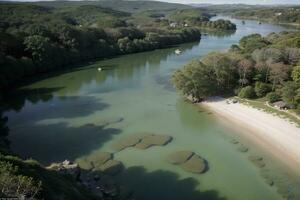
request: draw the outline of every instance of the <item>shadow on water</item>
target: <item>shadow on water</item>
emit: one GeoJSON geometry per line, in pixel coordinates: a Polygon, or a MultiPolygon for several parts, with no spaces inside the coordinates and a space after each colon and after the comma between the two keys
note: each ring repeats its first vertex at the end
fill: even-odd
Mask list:
{"type": "Polygon", "coordinates": [[[53,93],[63,89],[63,87],[52,87],[54,88],[42,87],[44,88],[28,89],[22,89],[16,90],[6,94],[3,98],[3,102],[1,102],[4,111],[7,110],[11,110],[20,111],[24,106],[26,101],[28,101],[34,104],[41,101],[42,102],[46,102],[52,99],[53,97],[53,93]]]}
{"type": "Polygon", "coordinates": [[[111,128],[107,128],[104,126],[96,126],[92,124],[89,124],[78,127],[70,127],[63,123],[48,125],[40,125],[34,126],[24,130],[20,130],[20,133],[17,133],[11,136],[13,150],[17,153],[21,154],[25,158],[31,157],[39,161],[44,164],[48,164],[52,162],[62,161],[66,159],[74,160],[79,157],[88,154],[95,149],[100,148],[103,144],[111,139],[113,135],[118,134],[121,132],[119,129],[111,128]]]}
{"type": "Polygon", "coordinates": [[[106,128],[111,124],[120,122],[122,119],[117,121],[115,120],[107,121],[101,125],[87,124],[74,127],[60,120],[61,118],[69,119],[91,115],[95,112],[103,110],[109,107],[109,104],[101,102],[101,99],[90,96],[71,96],[57,97],[52,94],[58,91],[62,88],[39,88],[37,89],[22,89],[12,94],[5,103],[5,110],[9,110],[4,113],[8,118],[8,124],[10,128],[10,133],[8,137],[12,150],[24,157],[31,157],[45,164],[56,161],[61,161],[65,159],[69,159],[74,160],[78,157],[88,154],[93,150],[98,148],[111,139],[113,135],[118,134],[122,131],[114,128],[106,128]],[[37,123],[44,120],[51,120],[55,123],[37,123]]]}
{"type": "Polygon", "coordinates": [[[218,191],[214,190],[201,191],[201,186],[198,190],[199,182],[193,178],[180,179],[178,175],[172,172],[162,170],[158,170],[150,172],[148,172],[142,167],[131,167],[126,169],[116,178],[120,183],[125,185],[130,188],[134,191],[134,198],[141,200],[226,200],[226,197],[220,197],[218,191]]]}
{"type": "MultiPolygon", "coordinates": [[[[80,117],[88,115],[94,113],[92,112],[103,110],[109,107],[109,104],[102,102],[101,103],[101,99],[90,96],[55,96],[52,94],[59,91],[64,88],[39,88],[35,89],[22,89],[10,94],[11,95],[7,96],[3,104],[5,108],[2,110],[8,111],[13,110],[19,112],[24,108],[23,110],[26,114],[26,110],[27,111],[33,114],[29,117],[31,121],[36,120],[59,118],[80,117]],[[30,107],[24,105],[28,102],[34,105],[30,107]]],[[[25,118],[24,121],[29,120],[25,118]]]]}

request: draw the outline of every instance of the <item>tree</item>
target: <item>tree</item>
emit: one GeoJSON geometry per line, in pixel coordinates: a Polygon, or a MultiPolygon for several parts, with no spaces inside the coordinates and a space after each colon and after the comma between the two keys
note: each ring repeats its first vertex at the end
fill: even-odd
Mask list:
{"type": "Polygon", "coordinates": [[[127,37],[123,38],[122,38],[118,40],[118,44],[119,48],[122,53],[131,53],[135,51],[134,45],[132,40],[131,40],[127,37]]]}
{"type": "Polygon", "coordinates": [[[250,60],[246,59],[239,60],[238,65],[239,81],[242,87],[246,84],[250,82],[249,81],[248,74],[251,73],[253,68],[253,64],[250,60]]]}
{"type": "Polygon", "coordinates": [[[36,183],[32,177],[25,176],[21,175],[17,175],[18,169],[19,171],[18,167],[12,165],[11,163],[3,161],[0,161],[0,186],[1,190],[0,194],[5,195],[3,196],[8,198],[12,197],[23,198],[23,197],[27,198],[34,199],[40,191],[41,189],[41,182],[36,183]]]}
{"type": "Polygon", "coordinates": [[[260,82],[256,82],[255,85],[255,92],[258,97],[264,97],[267,93],[271,92],[272,88],[269,84],[260,82]]]}
{"type": "Polygon", "coordinates": [[[27,36],[29,37],[25,38],[24,43],[26,47],[25,50],[30,52],[35,63],[44,63],[48,55],[49,51],[51,48],[50,40],[49,38],[38,35],[33,35],[35,36],[27,36]]]}
{"type": "Polygon", "coordinates": [[[255,77],[253,78],[254,80],[263,82],[267,83],[268,81],[269,76],[269,72],[270,68],[268,64],[267,66],[267,63],[263,62],[257,62],[254,67],[255,67],[256,73],[255,72],[255,77]]]}
{"type": "Polygon", "coordinates": [[[185,66],[184,69],[176,71],[173,75],[172,77],[172,81],[176,88],[180,90],[186,95],[190,95],[200,100],[210,96],[214,94],[216,94],[216,78],[213,69],[208,66],[197,60],[195,60],[185,66]]]}
{"type": "Polygon", "coordinates": [[[244,98],[248,98],[250,99],[255,97],[255,92],[252,86],[247,86],[243,88],[242,88],[238,95],[239,97],[244,98]]]}
{"type": "Polygon", "coordinates": [[[293,68],[292,74],[292,78],[295,82],[300,83],[300,66],[297,66],[293,68]]]}
{"type": "Polygon", "coordinates": [[[289,78],[290,68],[291,70],[290,66],[286,65],[282,63],[273,63],[275,64],[271,64],[271,68],[269,78],[273,83],[272,90],[274,90],[276,85],[280,83],[283,84],[283,82],[289,78]]]}
{"type": "Polygon", "coordinates": [[[285,83],[283,88],[282,89],[282,97],[285,102],[292,108],[295,108],[297,104],[296,97],[298,95],[299,89],[299,84],[298,84],[295,82],[289,81],[285,83]]]}
{"type": "Polygon", "coordinates": [[[253,35],[246,36],[241,39],[239,43],[240,47],[243,49],[243,53],[247,53],[251,54],[255,49],[261,49],[265,47],[269,44],[269,42],[263,38],[260,34],[251,34],[253,35]]]}
{"type": "Polygon", "coordinates": [[[285,61],[291,65],[295,65],[299,62],[300,58],[300,49],[298,48],[286,48],[284,51],[284,53],[285,61]]]}
{"type": "Polygon", "coordinates": [[[281,100],[281,96],[277,93],[275,92],[271,92],[266,95],[267,100],[271,103],[277,102],[277,101],[281,100]]]}
{"type": "Polygon", "coordinates": [[[219,88],[223,90],[228,90],[233,88],[237,82],[237,76],[236,67],[239,60],[234,56],[230,54],[220,53],[215,52],[210,54],[209,54],[202,60],[204,64],[211,67],[214,71],[216,78],[216,82],[219,88]]]}

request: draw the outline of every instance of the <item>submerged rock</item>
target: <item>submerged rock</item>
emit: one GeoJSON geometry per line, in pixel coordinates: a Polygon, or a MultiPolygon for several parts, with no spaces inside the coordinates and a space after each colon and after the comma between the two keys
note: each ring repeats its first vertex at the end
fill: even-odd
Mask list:
{"type": "Polygon", "coordinates": [[[288,186],[278,186],[277,192],[285,199],[291,200],[289,199],[294,199],[294,195],[293,193],[288,186]]]}
{"type": "Polygon", "coordinates": [[[113,144],[113,148],[117,151],[120,151],[129,147],[133,147],[133,146],[140,149],[146,149],[152,146],[161,146],[165,145],[171,141],[172,139],[172,137],[171,136],[163,135],[159,135],[147,133],[142,133],[138,134],[132,135],[122,139],[117,142],[113,144]]]}
{"type": "Polygon", "coordinates": [[[79,163],[80,167],[84,169],[91,170],[97,168],[109,160],[111,160],[113,158],[113,154],[108,152],[96,152],[88,156],[83,158],[84,159],[78,159],[77,162],[79,163]]]}
{"type": "Polygon", "coordinates": [[[114,175],[118,173],[122,170],[123,166],[121,162],[119,161],[114,160],[110,160],[108,161],[99,167],[99,170],[103,172],[104,173],[111,175],[114,175]]]}
{"type": "Polygon", "coordinates": [[[95,155],[97,156],[94,156],[94,159],[90,161],[93,168],[98,168],[105,163],[113,158],[113,154],[106,152],[102,152],[100,153],[95,155]]]}
{"type": "Polygon", "coordinates": [[[120,140],[117,142],[113,144],[113,149],[117,151],[120,151],[126,148],[134,146],[139,143],[144,136],[142,135],[132,135],[130,136],[129,136],[120,140]]]}
{"type": "Polygon", "coordinates": [[[239,143],[236,139],[232,139],[231,141],[230,139],[230,143],[234,144],[238,144],[239,143]]]}
{"type": "Polygon", "coordinates": [[[141,142],[134,147],[136,147],[142,149],[146,149],[152,146],[163,146],[169,143],[172,139],[172,137],[167,135],[156,135],[152,134],[154,135],[149,135],[142,138],[141,142]]]}
{"type": "Polygon", "coordinates": [[[274,184],[274,181],[272,176],[266,171],[262,171],[261,175],[264,179],[266,183],[267,184],[271,186],[275,185],[274,184]]]}
{"type": "Polygon", "coordinates": [[[171,154],[167,157],[167,161],[172,164],[179,165],[177,164],[182,164],[189,160],[194,154],[194,152],[188,151],[178,151],[176,152],[175,152],[171,154]]]}
{"type": "Polygon", "coordinates": [[[247,149],[249,148],[241,144],[237,149],[239,150],[237,151],[244,152],[248,152],[249,149],[247,149]]]}
{"type": "Polygon", "coordinates": [[[141,143],[143,142],[136,144],[135,147],[139,149],[144,149],[142,150],[147,149],[152,146],[151,144],[141,143]]]}
{"type": "Polygon", "coordinates": [[[206,161],[204,159],[197,155],[193,155],[190,159],[180,166],[184,169],[184,170],[189,172],[196,173],[203,173],[205,172],[207,168],[206,161]]]}
{"type": "Polygon", "coordinates": [[[265,163],[263,160],[263,158],[259,156],[255,156],[251,155],[253,156],[249,156],[249,159],[253,164],[259,168],[261,168],[265,167],[266,164],[265,163]]]}

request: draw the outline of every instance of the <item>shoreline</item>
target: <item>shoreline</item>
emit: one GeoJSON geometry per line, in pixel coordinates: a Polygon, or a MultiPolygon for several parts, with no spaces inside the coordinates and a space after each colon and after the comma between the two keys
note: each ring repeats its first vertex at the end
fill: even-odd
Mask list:
{"type": "Polygon", "coordinates": [[[266,23],[274,24],[276,25],[291,26],[295,28],[299,27],[300,25],[300,24],[296,23],[282,22],[276,22],[270,19],[264,19],[257,17],[245,17],[239,16],[229,15],[230,17],[235,18],[241,20],[249,20],[260,21],[266,23]]]}
{"type": "Polygon", "coordinates": [[[227,104],[226,99],[217,97],[197,104],[207,108],[217,115],[218,120],[231,126],[230,128],[237,130],[236,132],[241,134],[246,139],[257,145],[262,149],[269,153],[283,164],[300,176],[299,170],[300,164],[300,128],[286,120],[279,117],[240,103],[232,104],[227,104]]]}

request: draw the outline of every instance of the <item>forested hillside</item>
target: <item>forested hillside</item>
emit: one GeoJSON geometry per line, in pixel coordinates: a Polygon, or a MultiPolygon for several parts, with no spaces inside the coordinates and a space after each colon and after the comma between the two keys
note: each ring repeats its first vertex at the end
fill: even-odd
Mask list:
{"type": "Polygon", "coordinates": [[[276,8],[265,8],[253,9],[237,11],[233,13],[233,16],[237,17],[248,18],[256,19],[264,21],[266,20],[277,23],[285,23],[296,24],[300,24],[300,7],[290,7],[278,8],[274,7],[276,8]]]}
{"type": "Polygon", "coordinates": [[[173,82],[177,88],[187,95],[191,95],[200,100],[214,95],[235,94],[243,98],[264,98],[272,103],[276,101],[282,100],[287,103],[288,107],[295,109],[300,110],[300,32],[284,32],[279,34],[271,34],[266,37],[256,34],[247,36],[241,39],[238,45],[233,45],[228,53],[223,53],[215,52],[208,55],[200,60],[196,60],[188,64],[185,68],[174,73],[173,78],[173,82]]]}
{"type": "Polygon", "coordinates": [[[200,28],[204,28],[214,30],[235,30],[236,26],[229,21],[224,20],[210,21],[211,15],[196,9],[182,9],[187,7],[176,4],[155,3],[163,6],[159,9],[149,9],[154,2],[131,2],[127,4],[122,1],[115,1],[115,8],[120,11],[98,6],[108,2],[106,1],[92,2],[68,2],[60,1],[58,2],[16,3],[6,3],[0,4],[0,32],[1,36],[0,47],[0,61],[1,65],[0,72],[0,88],[5,88],[12,85],[25,77],[38,73],[42,73],[63,68],[64,67],[95,59],[105,58],[117,55],[146,51],[163,48],[182,43],[200,40],[200,28]],[[121,11],[121,10],[134,11],[133,13],[121,11]]]}
{"type": "Polygon", "coordinates": [[[0,4],[0,19],[1,23],[0,28],[1,39],[0,46],[0,61],[1,65],[0,72],[0,87],[8,86],[28,75],[49,71],[85,61],[117,55],[151,50],[159,48],[164,48],[172,45],[199,40],[201,35],[199,30],[195,27],[177,27],[169,30],[169,25],[153,26],[147,26],[147,29],[131,23],[130,24],[131,14],[126,12],[118,11],[91,5],[71,6],[65,6],[60,8],[46,7],[28,4],[0,4]]]}
{"type": "Polygon", "coordinates": [[[212,5],[202,8],[205,12],[216,13],[221,13],[227,15],[228,15],[239,18],[252,19],[263,21],[266,21],[276,23],[282,23],[295,25],[300,24],[300,7],[298,6],[289,6],[291,5],[283,6],[266,6],[235,4],[237,5],[212,5]]]}

